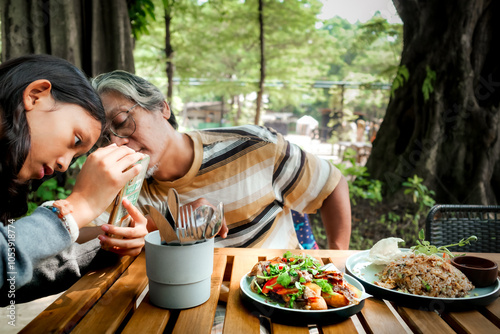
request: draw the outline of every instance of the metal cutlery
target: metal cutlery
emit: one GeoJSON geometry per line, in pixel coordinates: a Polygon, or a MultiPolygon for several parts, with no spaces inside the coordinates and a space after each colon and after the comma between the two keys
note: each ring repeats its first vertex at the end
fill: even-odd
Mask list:
{"type": "Polygon", "coordinates": [[[219,232],[222,226],[222,222],[224,217],[224,211],[223,204],[221,201],[217,206],[211,219],[206,228],[205,234],[205,238],[208,239],[215,237],[219,232]]]}
{"type": "Polygon", "coordinates": [[[149,212],[150,217],[155,223],[160,233],[161,240],[166,242],[168,244],[181,244],[174,229],[161,212],[157,210],[157,209],[150,205],[144,205],[149,212]]]}

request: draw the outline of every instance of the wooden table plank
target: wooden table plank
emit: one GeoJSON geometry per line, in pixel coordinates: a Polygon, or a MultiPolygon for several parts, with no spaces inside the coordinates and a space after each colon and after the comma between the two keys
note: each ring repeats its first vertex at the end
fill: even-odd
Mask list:
{"type": "Polygon", "coordinates": [[[73,333],[86,333],[98,332],[115,333],[129,313],[131,311],[135,309],[136,300],[147,285],[147,279],[145,261],[145,254],[143,251],[122,275],[95,305],[73,330],[73,333]]]}
{"type": "MultiPolygon", "coordinates": [[[[207,331],[210,331],[214,316],[218,300],[220,289],[220,285],[222,281],[227,259],[225,255],[214,255],[214,270],[212,276],[210,299],[200,307],[184,311],[179,315],[173,332],[200,332],[200,328],[207,328],[207,331]],[[196,323],[191,320],[196,318],[196,323]]],[[[123,333],[136,333],[140,332],[147,333],[163,333],[166,326],[171,315],[171,311],[167,309],[163,309],[150,304],[148,293],[148,299],[145,299],[140,305],[127,324],[123,333]],[[145,328],[144,324],[147,324],[145,328]]]]}
{"type": "Polygon", "coordinates": [[[122,333],[127,334],[146,333],[150,334],[159,333],[157,334],[163,333],[166,326],[171,316],[171,311],[167,309],[162,309],[151,304],[149,300],[149,293],[148,293],[133,315],[122,333]]]}
{"type": "Polygon", "coordinates": [[[456,312],[444,313],[443,317],[454,329],[456,331],[460,333],[487,333],[489,334],[500,333],[500,328],[497,327],[492,323],[485,317],[476,311],[467,311],[465,312],[456,312]]]}
{"type": "Polygon", "coordinates": [[[352,319],[354,316],[344,321],[339,323],[326,326],[322,326],[322,333],[325,334],[345,334],[358,333],[358,331],[355,326],[352,319]]]}
{"type": "MultiPolygon", "coordinates": [[[[23,333],[59,332],[68,331],[80,320],[74,332],[113,332],[118,328],[123,328],[124,322],[129,319],[128,314],[134,308],[136,299],[147,282],[144,259],[136,261],[125,271],[134,258],[124,257],[119,264],[86,275],[21,331],[23,333]],[[110,317],[108,311],[117,308],[116,316],[110,317]],[[111,326],[106,320],[112,320],[111,326]],[[133,277],[138,272],[140,277],[133,277]]],[[[365,301],[364,309],[355,316],[368,333],[402,333],[409,328],[417,333],[449,333],[455,331],[462,333],[500,333],[500,299],[479,311],[461,312],[444,314],[442,319],[435,313],[397,307],[395,311],[382,300],[371,298],[365,301]]],[[[215,248],[215,257],[225,257],[226,265],[217,268],[218,259],[214,263],[214,273],[212,277],[211,300],[214,293],[218,296],[221,279],[231,280],[223,333],[259,333],[259,317],[243,306],[240,299],[239,282],[242,276],[248,272],[259,259],[281,256],[287,250],[215,248]],[[220,278],[215,277],[217,271],[220,278]]],[[[124,329],[125,333],[148,332],[162,332],[166,327],[168,331],[175,331],[178,324],[179,332],[208,332],[211,327],[216,301],[210,300],[209,310],[198,314],[195,318],[203,317],[203,325],[194,329],[186,327],[186,320],[195,309],[171,312],[151,305],[147,295],[124,329]],[[146,325],[152,325],[145,331],[146,325]]],[[[346,258],[358,251],[310,250],[290,250],[293,254],[306,253],[323,261],[334,263],[340,270],[344,270],[346,258]]],[[[354,333],[357,325],[351,319],[339,323],[319,328],[319,333],[354,333]]],[[[280,324],[271,324],[274,333],[307,333],[307,327],[291,327],[280,324]]],[[[500,263],[500,254],[476,254],[500,263]]]]}
{"type": "Polygon", "coordinates": [[[79,280],[55,301],[19,332],[21,333],[59,333],[66,332],[73,328],[102,295],[128,267],[135,259],[134,257],[126,256],[120,259],[117,263],[111,266],[89,272],[79,280]]]}
{"type": "Polygon", "coordinates": [[[258,257],[254,255],[236,255],[234,258],[230,284],[230,288],[226,310],[225,320],[224,324],[223,333],[227,334],[242,333],[258,333],[260,330],[260,323],[258,317],[250,313],[249,311],[242,303],[239,290],[241,278],[258,262],[258,257]]]}
{"type": "Polygon", "coordinates": [[[408,325],[415,333],[438,333],[442,334],[449,333],[456,333],[438,314],[434,312],[424,311],[403,307],[399,307],[393,304],[396,309],[398,313],[408,325]]]}
{"type": "Polygon", "coordinates": [[[381,300],[373,298],[369,298],[365,300],[365,305],[361,311],[362,316],[358,316],[364,328],[368,327],[367,332],[380,333],[404,333],[405,329],[400,323],[386,304],[381,300]]]}
{"type": "Polygon", "coordinates": [[[218,304],[220,289],[226,266],[227,258],[225,255],[214,255],[214,268],[211,281],[210,299],[199,307],[188,309],[181,312],[174,327],[173,334],[177,333],[181,334],[188,333],[210,333],[215,315],[217,304],[218,304]]]}
{"type": "Polygon", "coordinates": [[[295,326],[289,326],[282,324],[272,323],[272,333],[275,334],[309,334],[309,330],[307,326],[301,326],[303,327],[295,326]]]}
{"type": "Polygon", "coordinates": [[[485,310],[484,315],[497,326],[500,327],[500,299],[497,299],[491,304],[485,307],[485,310]]]}

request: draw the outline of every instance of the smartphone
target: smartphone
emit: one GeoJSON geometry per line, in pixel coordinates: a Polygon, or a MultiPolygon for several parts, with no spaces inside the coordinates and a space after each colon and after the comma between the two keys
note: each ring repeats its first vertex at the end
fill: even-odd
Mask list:
{"type": "Polygon", "coordinates": [[[122,189],[115,198],[108,222],[110,224],[121,227],[127,227],[130,225],[131,219],[130,215],[127,210],[123,207],[122,203],[123,199],[127,199],[135,206],[137,203],[142,186],[143,181],[145,177],[148,167],[150,158],[146,154],[145,157],[134,164],[134,165],[139,164],[143,166],[139,174],[130,180],[122,189]]]}

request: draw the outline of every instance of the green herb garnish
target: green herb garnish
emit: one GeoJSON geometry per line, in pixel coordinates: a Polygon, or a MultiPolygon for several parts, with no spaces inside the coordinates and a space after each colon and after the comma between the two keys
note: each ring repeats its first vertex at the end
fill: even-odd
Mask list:
{"type": "Polygon", "coordinates": [[[423,254],[430,255],[438,253],[445,253],[452,258],[459,255],[452,254],[448,247],[457,246],[464,246],[469,244],[474,241],[477,241],[477,237],[473,235],[465,239],[460,240],[458,243],[437,247],[430,244],[430,242],[425,240],[425,233],[423,229],[420,231],[418,236],[420,240],[416,241],[417,245],[411,247],[415,254],[423,254]]]}
{"type": "Polygon", "coordinates": [[[325,279],[313,279],[313,282],[319,286],[320,286],[323,292],[327,293],[331,293],[333,292],[332,285],[325,279]]]}
{"type": "Polygon", "coordinates": [[[291,279],[288,273],[284,272],[285,273],[282,273],[278,276],[277,283],[283,286],[283,287],[287,287],[291,282],[291,279]]]}
{"type": "Polygon", "coordinates": [[[257,282],[255,278],[254,278],[252,282],[253,285],[254,283],[254,286],[258,289],[261,294],[262,292],[262,294],[267,296],[267,294],[263,292],[261,288],[257,282]]]}

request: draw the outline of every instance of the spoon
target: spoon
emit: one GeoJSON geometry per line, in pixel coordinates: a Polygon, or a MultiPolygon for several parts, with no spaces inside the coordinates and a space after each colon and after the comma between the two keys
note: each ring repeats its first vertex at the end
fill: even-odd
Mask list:
{"type": "Polygon", "coordinates": [[[222,226],[222,222],[224,215],[223,204],[224,203],[220,202],[217,207],[210,221],[207,226],[206,230],[205,231],[205,238],[208,239],[212,238],[218,234],[222,226]]]}
{"type": "Polygon", "coordinates": [[[180,244],[174,229],[173,229],[171,225],[163,215],[162,213],[157,210],[157,209],[150,205],[144,205],[149,212],[150,217],[155,223],[160,233],[161,240],[166,242],[168,244],[180,244]]]}

